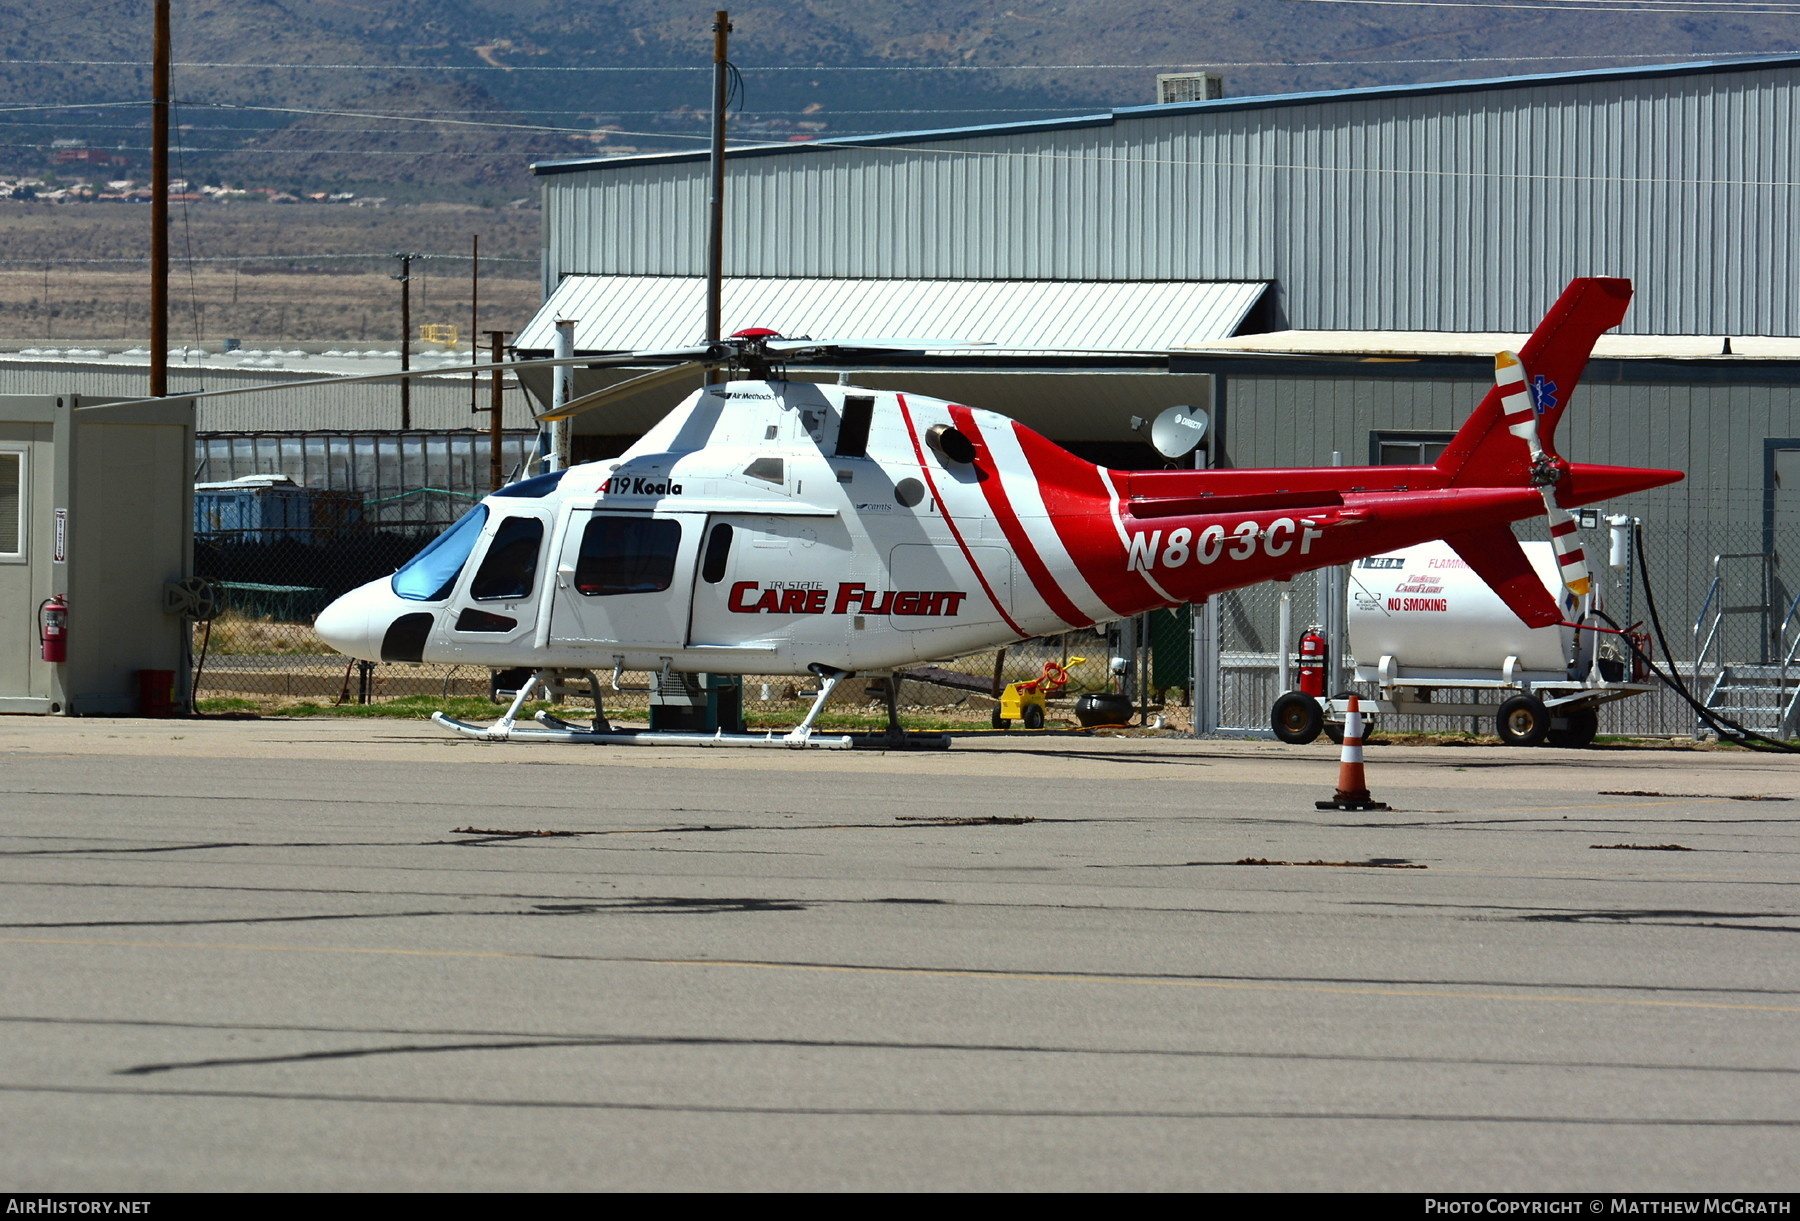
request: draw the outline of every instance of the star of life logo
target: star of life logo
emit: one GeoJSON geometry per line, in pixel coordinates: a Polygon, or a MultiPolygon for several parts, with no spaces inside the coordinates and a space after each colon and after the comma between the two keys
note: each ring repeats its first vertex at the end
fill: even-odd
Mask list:
{"type": "Polygon", "coordinates": [[[1534,375],[1531,385],[1535,413],[1540,416],[1548,410],[1555,408],[1558,404],[1557,393],[1558,387],[1556,383],[1549,381],[1542,375],[1534,375]]]}

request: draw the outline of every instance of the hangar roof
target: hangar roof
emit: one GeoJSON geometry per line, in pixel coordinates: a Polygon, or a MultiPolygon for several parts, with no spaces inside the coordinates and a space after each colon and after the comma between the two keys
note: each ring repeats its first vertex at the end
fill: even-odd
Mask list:
{"type": "MultiPolygon", "coordinates": [[[[1025,350],[1034,353],[1165,353],[1175,347],[1205,345],[1234,334],[1264,292],[1264,282],[1127,282],[730,278],[724,282],[722,310],[727,334],[747,326],[769,326],[789,336],[825,339],[919,338],[991,345],[966,354],[981,357],[1025,350]]],[[[705,308],[704,280],[698,277],[577,274],[565,277],[514,342],[520,352],[550,351],[557,319],[577,319],[574,346],[577,352],[667,350],[701,342],[705,308]]]]}
{"type": "MultiPolygon", "coordinates": [[[[1222,339],[1202,346],[1207,354],[1219,353],[1372,356],[1490,356],[1501,351],[1517,351],[1530,336],[1517,333],[1476,333],[1287,330],[1222,339]]],[[[1607,335],[1599,338],[1592,355],[1604,359],[1699,359],[1800,360],[1800,338],[1779,336],[1607,335]]]]}
{"type": "MultiPolygon", "coordinates": [[[[744,145],[727,149],[728,158],[780,156],[837,148],[867,148],[1020,133],[1057,131],[1110,126],[1122,120],[1271,109],[1373,98],[1396,98],[1544,87],[1600,80],[1695,76],[1800,66],[1800,56],[1782,55],[1468,80],[1229,98],[1181,103],[1121,107],[1094,114],[1033,121],[744,145]]],[[[612,157],[600,157],[536,162],[530,167],[538,175],[566,174],[608,167],[707,161],[710,154],[702,150],[612,157]]]]}

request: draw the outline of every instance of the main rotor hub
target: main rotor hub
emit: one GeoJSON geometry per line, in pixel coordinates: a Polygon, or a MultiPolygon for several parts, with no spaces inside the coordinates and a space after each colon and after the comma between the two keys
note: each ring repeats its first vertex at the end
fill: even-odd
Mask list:
{"type": "Polygon", "coordinates": [[[771,379],[772,359],[768,348],[769,340],[784,338],[779,332],[770,328],[750,327],[735,332],[719,346],[727,350],[731,363],[742,368],[748,379],[766,381],[771,379]]]}

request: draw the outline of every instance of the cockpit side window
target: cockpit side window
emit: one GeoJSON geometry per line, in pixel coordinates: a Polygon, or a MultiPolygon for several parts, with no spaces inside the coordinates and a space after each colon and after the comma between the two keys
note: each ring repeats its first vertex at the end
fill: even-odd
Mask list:
{"type": "Polygon", "coordinates": [[[674,520],[616,516],[595,516],[585,527],[575,575],[575,588],[585,596],[606,596],[664,591],[671,586],[681,538],[681,525],[674,520]]]}
{"type": "Polygon", "coordinates": [[[874,403],[873,396],[851,396],[844,397],[836,445],[836,457],[866,457],[868,440],[872,422],[874,403]]]}
{"type": "Polygon", "coordinates": [[[710,584],[717,584],[725,575],[733,534],[733,527],[728,523],[721,522],[714,525],[707,541],[701,569],[702,580],[710,584]]]}
{"type": "Polygon", "coordinates": [[[478,504],[399,569],[390,581],[395,595],[408,600],[425,602],[438,601],[448,596],[480,536],[487,517],[487,507],[478,504]]]}
{"type": "Polygon", "coordinates": [[[476,600],[514,599],[529,596],[533,590],[544,532],[543,521],[534,517],[515,516],[505,519],[498,527],[471,583],[469,593],[476,600]]]}

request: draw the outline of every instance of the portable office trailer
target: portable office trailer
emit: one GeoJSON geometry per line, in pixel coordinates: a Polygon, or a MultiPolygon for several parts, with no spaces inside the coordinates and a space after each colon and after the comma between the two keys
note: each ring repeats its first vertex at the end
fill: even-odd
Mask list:
{"type": "Polygon", "coordinates": [[[5,625],[5,647],[0,649],[0,712],[129,715],[139,712],[144,672],[167,676],[178,705],[186,700],[186,621],[165,590],[191,573],[194,406],[190,398],[112,407],[90,397],[0,395],[0,619],[5,625]],[[39,635],[43,607],[60,595],[67,603],[66,661],[48,661],[39,635]]]}

